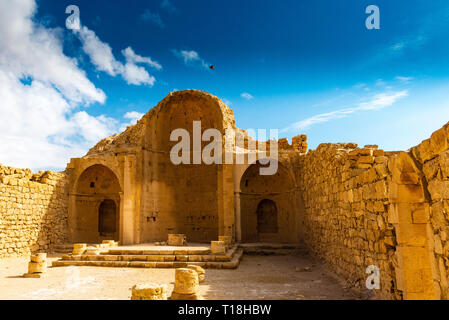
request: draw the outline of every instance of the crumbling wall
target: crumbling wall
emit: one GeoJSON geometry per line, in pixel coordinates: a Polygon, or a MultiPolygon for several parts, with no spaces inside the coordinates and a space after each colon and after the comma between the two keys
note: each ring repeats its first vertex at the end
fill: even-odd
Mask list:
{"type": "Polygon", "coordinates": [[[395,266],[397,262],[395,256],[396,239],[394,226],[388,222],[389,194],[389,183],[391,176],[388,167],[389,156],[375,146],[367,146],[361,149],[355,144],[321,144],[315,151],[309,151],[306,155],[300,156],[297,169],[298,184],[302,192],[305,209],[304,222],[304,240],[311,252],[330,263],[336,272],[346,278],[350,284],[365,287],[367,266],[373,265],[379,267],[381,288],[375,292],[382,298],[393,299],[400,299],[401,295],[396,288],[395,266]]]}
{"type": "Polygon", "coordinates": [[[433,275],[436,294],[440,294],[442,299],[449,299],[448,277],[449,273],[449,169],[449,122],[441,129],[433,133],[430,139],[425,140],[419,145],[411,149],[411,153],[416,161],[417,165],[421,168],[425,178],[425,184],[427,191],[427,195],[430,205],[430,223],[432,227],[432,233],[430,237],[430,245],[435,257],[433,265],[433,275]]]}
{"type": "Polygon", "coordinates": [[[12,256],[22,256],[38,251],[48,251],[52,244],[61,244],[67,242],[67,214],[68,198],[66,190],[66,174],[47,171],[34,174],[28,169],[18,169],[0,165],[0,258],[12,256]]]}

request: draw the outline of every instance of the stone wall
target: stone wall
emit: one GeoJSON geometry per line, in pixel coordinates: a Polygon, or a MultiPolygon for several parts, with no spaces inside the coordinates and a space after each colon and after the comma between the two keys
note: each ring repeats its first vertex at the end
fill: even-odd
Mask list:
{"type": "Polygon", "coordinates": [[[432,233],[430,237],[430,245],[435,257],[433,264],[433,275],[436,294],[440,294],[442,299],[449,299],[448,277],[449,273],[449,172],[449,123],[442,128],[432,134],[431,138],[424,141],[419,145],[410,150],[417,164],[422,170],[425,179],[426,193],[426,197],[430,205],[430,223],[432,227],[432,233]]]}
{"type": "Polygon", "coordinates": [[[68,224],[67,226],[68,199],[66,189],[66,177],[64,173],[56,173],[47,171],[34,174],[28,169],[17,169],[0,165],[0,258],[27,255],[31,252],[42,251],[49,251],[52,244],[61,244],[67,242],[68,224]]]}
{"type": "Polygon", "coordinates": [[[311,252],[330,263],[336,272],[346,278],[351,285],[364,287],[367,276],[366,268],[371,265],[379,267],[381,274],[381,289],[375,292],[382,298],[393,299],[401,299],[401,294],[396,287],[395,266],[396,262],[395,253],[396,240],[394,226],[388,222],[389,190],[390,173],[388,167],[389,156],[375,146],[367,146],[361,149],[355,144],[322,144],[316,149],[300,157],[296,171],[298,183],[302,193],[305,208],[304,225],[304,240],[311,252]]]}

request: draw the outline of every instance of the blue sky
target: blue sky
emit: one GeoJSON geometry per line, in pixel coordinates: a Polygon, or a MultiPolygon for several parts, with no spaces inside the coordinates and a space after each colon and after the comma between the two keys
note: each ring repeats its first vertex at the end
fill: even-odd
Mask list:
{"type": "MultiPolygon", "coordinates": [[[[14,70],[25,86],[33,81],[65,88],[58,90],[69,105],[61,113],[70,123],[74,121],[79,125],[69,133],[51,132],[41,138],[49,141],[53,156],[28,163],[20,158],[20,149],[14,148],[15,156],[0,156],[0,162],[43,169],[46,160],[51,168],[63,168],[68,159],[60,160],[62,155],[80,157],[95,142],[85,137],[90,131],[95,138],[118,131],[154,106],[171,91],[193,88],[207,91],[223,99],[234,110],[237,126],[241,128],[275,128],[281,130],[280,137],[290,137],[300,133],[307,133],[310,149],[324,142],[355,142],[361,145],[376,144],[387,150],[405,150],[419,143],[449,120],[449,3],[445,1],[356,0],[340,1],[323,0],[309,1],[288,0],[278,1],[252,0],[228,1],[182,0],[112,1],[37,0],[37,5],[30,17],[35,28],[27,36],[36,38],[41,27],[60,41],[64,56],[76,60],[76,67],[87,78],[76,87],[83,99],[74,99],[66,93],[67,86],[60,78],[40,79],[40,75],[14,70]],[[77,33],[65,28],[65,8],[71,4],[79,6],[81,23],[85,30],[77,33]],[[365,7],[375,3],[380,9],[380,30],[367,30],[365,7]],[[110,48],[112,66],[109,70],[102,55],[92,58],[101,48],[100,43],[110,48]],[[86,93],[87,80],[98,90],[86,93]],[[103,125],[105,130],[94,130],[95,120],[103,125]],[[122,51],[130,47],[133,54],[126,56],[122,51]],[[131,61],[136,68],[127,70],[126,63],[131,61]],[[55,145],[64,147],[64,152],[53,149],[55,145]],[[89,44],[92,34],[99,41],[89,44]],[[208,70],[209,63],[215,65],[215,70],[208,70]],[[126,73],[131,70],[140,73],[126,73]]],[[[15,142],[27,139],[26,134],[3,128],[15,142]]],[[[13,62],[0,60],[0,71],[11,70],[13,62]]],[[[4,25],[4,37],[15,31],[11,25],[4,25]]],[[[0,49],[12,51],[13,40],[10,49],[0,43],[0,49]]],[[[24,58],[16,63],[30,64],[29,59],[24,58]]],[[[19,13],[16,19],[27,19],[26,15],[19,13]]],[[[32,3],[36,0],[23,0],[32,3]]]]}

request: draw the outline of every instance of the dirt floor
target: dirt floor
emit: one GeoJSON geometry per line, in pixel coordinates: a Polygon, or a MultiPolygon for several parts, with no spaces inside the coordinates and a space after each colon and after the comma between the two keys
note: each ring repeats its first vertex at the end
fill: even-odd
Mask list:
{"type": "MultiPolygon", "coordinates": [[[[238,269],[232,270],[226,270],[206,269],[206,281],[200,285],[200,291],[205,299],[233,300],[238,299],[290,299],[294,300],[325,299],[363,299],[361,295],[350,289],[344,288],[341,281],[330,272],[326,265],[317,262],[308,256],[264,256],[244,255],[238,269]],[[296,271],[304,268],[311,271],[296,271]]],[[[11,258],[0,260],[0,300],[11,299],[81,299],[96,300],[119,299],[130,300],[132,286],[141,282],[151,282],[167,284],[169,293],[173,290],[174,269],[107,268],[101,267],[62,267],[48,268],[46,276],[42,279],[32,279],[22,278],[23,273],[27,271],[28,258],[11,258]]],[[[57,256],[50,256],[49,261],[55,260],[57,256]]]]}

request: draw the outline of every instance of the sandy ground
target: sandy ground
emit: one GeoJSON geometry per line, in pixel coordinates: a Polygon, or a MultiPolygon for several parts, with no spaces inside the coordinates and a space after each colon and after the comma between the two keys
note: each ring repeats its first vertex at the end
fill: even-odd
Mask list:
{"type": "MultiPolygon", "coordinates": [[[[294,300],[323,299],[358,299],[363,298],[355,292],[344,288],[338,278],[333,275],[324,264],[315,262],[308,256],[262,256],[244,255],[238,269],[232,270],[226,270],[206,269],[206,281],[200,285],[200,291],[205,299],[233,300],[238,299],[290,299],[294,300]],[[310,272],[296,272],[296,268],[312,267],[310,272]]],[[[27,271],[28,258],[10,258],[0,260],[0,299],[25,299],[67,299],[96,300],[118,299],[130,300],[132,286],[141,282],[151,282],[168,284],[169,294],[173,290],[174,269],[105,268],[101,267],[61,267],[49,268],[44,279],[32,279],[22,278],[23,273],[27,271]]],[[[55,260],[57,256],[50,256],[49,261],[55,260]]]]}

